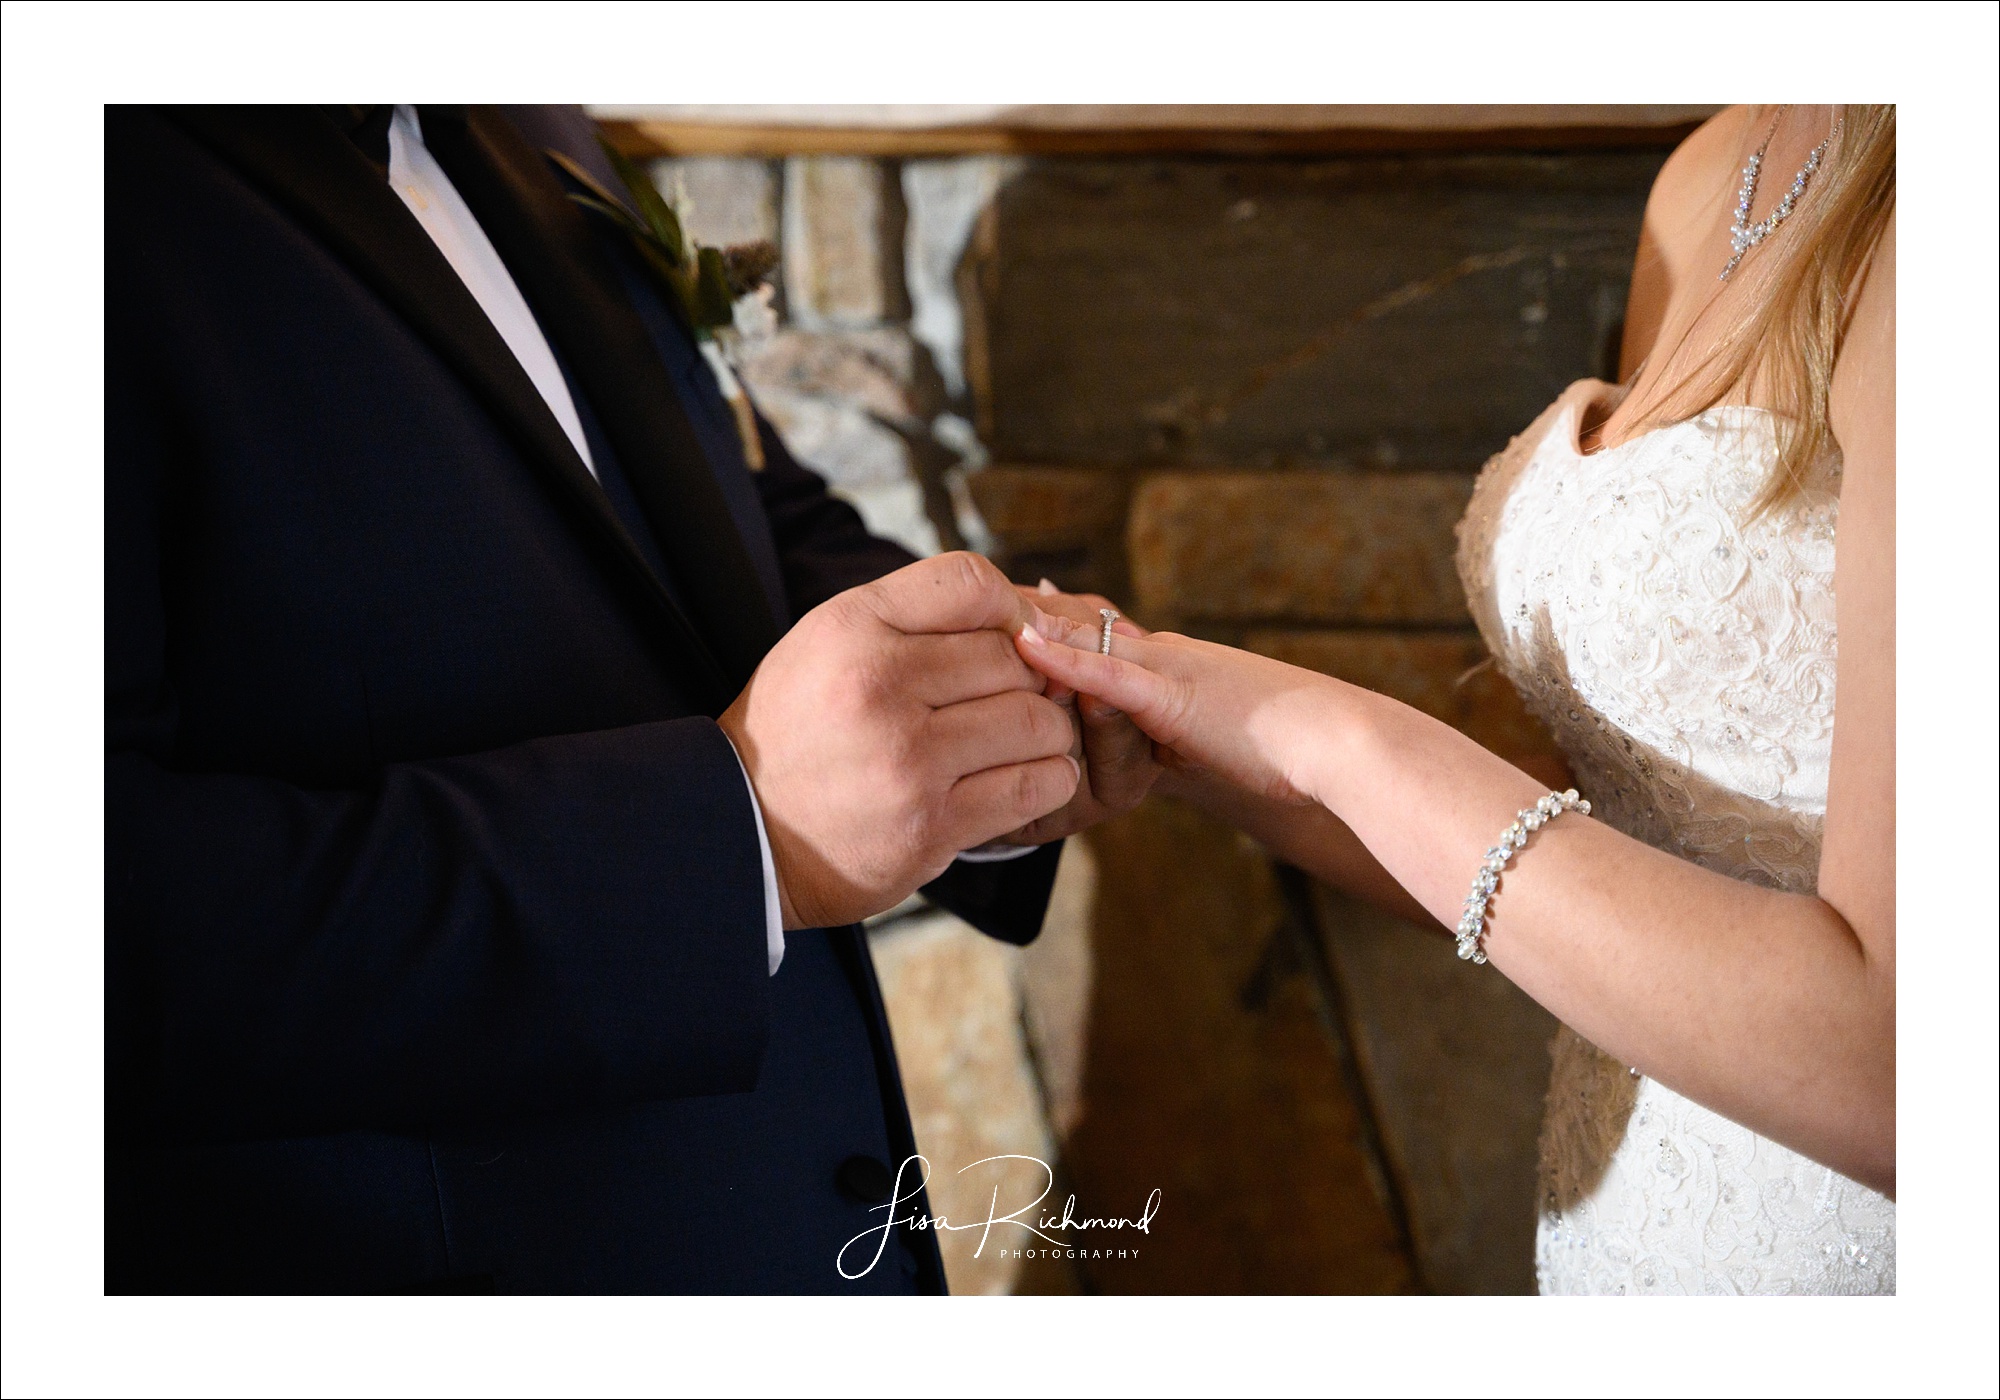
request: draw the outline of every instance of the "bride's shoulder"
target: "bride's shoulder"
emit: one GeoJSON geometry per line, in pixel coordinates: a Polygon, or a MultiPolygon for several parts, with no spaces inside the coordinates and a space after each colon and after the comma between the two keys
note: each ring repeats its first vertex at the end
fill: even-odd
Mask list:
{"type": "Polygon", "coordinates": [[[1737,104],[1723,108],[1702,123],[1675,148],[1662,168],[1656,188],[1682,180],[1705,182],[1718,171],[1736,174],[1738,158],[1745,136],[1751,129],[1759,112],[1768,113],[1773,109],[1737,104]]]}
{"type": "Polygon", "coordinates": [[[1658,172],[1648,200],[1647,217],[1668,235],[1682,228],[1705,223],[1703,217],[1734,188],[1745,135],[1758,109],[1736,104],[1717,112],[1678,145],[1658,172]]]}

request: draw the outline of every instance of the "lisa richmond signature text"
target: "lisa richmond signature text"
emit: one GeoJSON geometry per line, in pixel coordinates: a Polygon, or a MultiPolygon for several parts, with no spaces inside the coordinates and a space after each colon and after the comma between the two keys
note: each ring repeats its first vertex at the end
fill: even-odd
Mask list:
{"type": "Polygon", "coordinates": [[[957,1223],[915,1208],[913,1203],[921,1199],[931,1171],[927,1158],[915,1153],[899,1166],[889,1202],[869,1209],[884,1213],[886,1219],[848,1240],[835,1260],[842,1277],[852,1280],[867,1275],[881,1259],[894,1229],[953,1231],[980,1230],[980,1242],[974,1257],[982,1256],[997,1227],[1012,1227],[1060,1248],[1082,1248],[1081,1232],[1134,1230],[1147,1235],[1160,1207],[1161,1190],[1153,1189],[1138,1217],[1078,1216],[1073,1193],[1058,1212],[1040,1209],[1054,1188],[1054,1174],[1049,1164],[1036,1157],[1004,1153],[969,1164],[960,1173],[991,1163],[1014,1161],[1031,1162],[1041,1171],[1042,1185],[1035,1197],[1013,1210],[1002,1212],[1001,1186],[995,1185],[984,1218],[957,1223]]]}

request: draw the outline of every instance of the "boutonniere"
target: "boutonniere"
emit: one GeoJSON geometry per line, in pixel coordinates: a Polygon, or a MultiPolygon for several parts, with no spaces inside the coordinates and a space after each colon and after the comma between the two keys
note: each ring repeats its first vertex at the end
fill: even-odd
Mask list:
{"type": "Polygon", "coordinates": [[[763,286],[780,261],[773,243],[762,241],[720,249],[700,245],[685,234],[677,214],[636,164],[600,138],[601,145],[631,200],[631,208],[580,165],[558,150],[545,152],[580,188],[568,196],[579,206],[608,221],[624,235],[695,338],[735,416],[747,466],[754,472],[763,469],[764,457],[754,411],[715,335],[734,326],[734,302],[763,286]]]}

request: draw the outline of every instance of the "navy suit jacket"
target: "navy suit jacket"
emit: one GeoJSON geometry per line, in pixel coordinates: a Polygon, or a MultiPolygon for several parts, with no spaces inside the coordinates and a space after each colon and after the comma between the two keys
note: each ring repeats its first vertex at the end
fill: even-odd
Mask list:
{"type": "MultiPolygon", "coordinates": [[[[780,973],[767,976],[760,856],[746,784],[715,719],[791,620],[835,593],[906,563],[764,430],[765,471],[747,471],[732,420],[690,338],[615,234],[569,200],[547,149],[604,166],[576,111],[424,108],[424,135],[508,265],[568,376],[604,484],[592,476],[491,324],[335,110],[111,108],[106,123],[107,1288],[126,1291],[942,1291],[934,1236],[899,1229],[874,1270],[851,1282],[834,1268],[842,1244],[884,1218],[867,1180],[915,1151],[886,1020],[860,929],[792,932],[780,973]]],[[[1057,855],[1051,847],[1007,866],[956,866],[930,893],[991,934],[1024,943],[1038,930],[1057,855]]]]}

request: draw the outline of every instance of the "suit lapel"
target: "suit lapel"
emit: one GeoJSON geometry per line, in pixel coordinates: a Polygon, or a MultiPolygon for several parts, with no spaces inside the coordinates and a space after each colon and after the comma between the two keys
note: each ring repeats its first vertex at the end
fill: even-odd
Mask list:
{"type": "Polygon", "coordinates": [[[311,107],[239,108],[166,108],[169,116],[273,196],[383,297],[477,394],[626,581],[649,598],[718,713],[739,688],[648,564],[521,366],[464,284],[359,149],[321,112],[311,107]]]}
{"type": "Polygon", "coordinates": [[[675,582],[731,678],[745,681],[779,634],[770,603],[714,472],[643,322],[629,301],[583,212],[569,200],[546,161],[493,108],[423,108],[424,138],[500,252],[547,334],[560,346],[580,381],[675,572],[675,582]]]}

